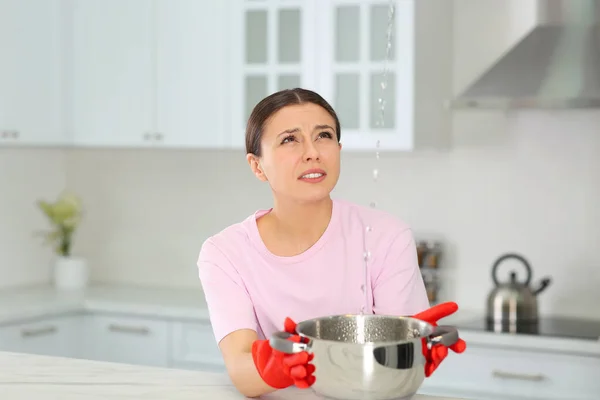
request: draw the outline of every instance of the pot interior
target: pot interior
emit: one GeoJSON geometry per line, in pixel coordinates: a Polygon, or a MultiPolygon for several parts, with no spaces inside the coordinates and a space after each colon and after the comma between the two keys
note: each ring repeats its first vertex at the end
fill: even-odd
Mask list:
{"type": "Polygon", "coordinates": [[[376,315],[338,315],[334,316],[313,319],[300,322],[297,326],[298,333],[311,339],[360,344],[371,343],[383,343],[408,341],[413,339],[430,335],[434,328],[428,323],[413,318],[376,315]]]}

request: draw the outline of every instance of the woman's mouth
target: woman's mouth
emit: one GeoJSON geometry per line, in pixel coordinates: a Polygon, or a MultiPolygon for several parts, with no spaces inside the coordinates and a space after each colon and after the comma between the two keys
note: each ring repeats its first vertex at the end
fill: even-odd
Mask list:
{"type": "Polygon", "coordinates": [[[304,173],[304,174],[300,176],[299,180],[306,182],[312,183],[316,183],[320,182],[324,180],[326,176],[325,172],[321,170],[317,171],[308,171],[304,173]]]}

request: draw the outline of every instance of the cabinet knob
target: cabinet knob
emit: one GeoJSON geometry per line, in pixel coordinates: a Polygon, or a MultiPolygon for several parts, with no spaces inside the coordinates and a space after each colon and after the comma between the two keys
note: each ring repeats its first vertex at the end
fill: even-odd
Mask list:
{"type": "Polygon", "coordinates": [[[19,136],[19,131],[15,130],[3,130],[0,135],[3,138],[8,139],[12,138],[13,139],[17,139],[19,136]]]}

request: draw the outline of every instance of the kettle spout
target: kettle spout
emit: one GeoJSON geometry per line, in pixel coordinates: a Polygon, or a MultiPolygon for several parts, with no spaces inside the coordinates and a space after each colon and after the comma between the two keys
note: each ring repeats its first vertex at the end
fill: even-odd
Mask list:
{"type": "Polygon", "coordinates": [[[542,279],[540,283],[538,288],[532,292],[535,297],[549,286],[551,282],[551,278],[547,277],[547,278],[542,279]]]}

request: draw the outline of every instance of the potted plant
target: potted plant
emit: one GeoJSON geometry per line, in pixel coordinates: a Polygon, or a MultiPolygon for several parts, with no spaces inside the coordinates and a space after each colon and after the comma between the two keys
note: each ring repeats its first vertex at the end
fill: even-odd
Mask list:
{"type": "Polygon", "coordinates": [[[44,243],[52,246],[57,257],[54,262],[53,278],[55,286],[60,289],[80,289],[87,286],[89,278],[89,272],[87,263],[83,258],[74,256],[72,251],[74,235],[82,219],[82,204],[80,198],[71,193],[63,192],[54,203],[40,200],[36,203],[48,219],[53,229],[41,233],[44,237],[44,243]]]}

